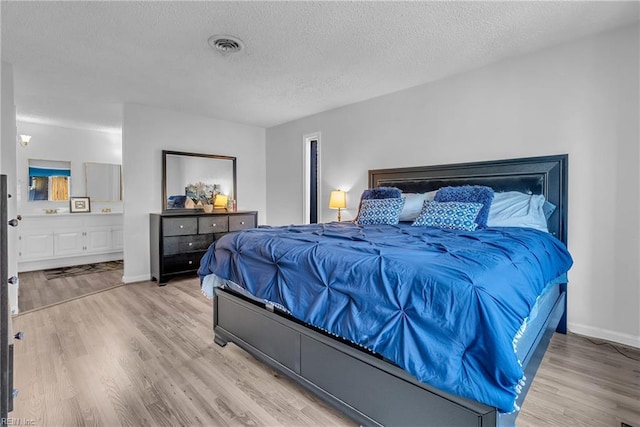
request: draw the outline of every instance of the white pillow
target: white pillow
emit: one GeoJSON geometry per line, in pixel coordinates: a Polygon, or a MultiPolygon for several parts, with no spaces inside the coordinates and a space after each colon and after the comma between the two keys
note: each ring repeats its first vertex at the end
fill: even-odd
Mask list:
{"type": "Polygon", "coordinates": [[[519,192],[513,191],[511,192],[495,193],[490,209],[487,222],[487,227],[526,227],[548,232],[547,221],[543,209],[545,199],[543,195],[531,195],[519,192]]]}
{"type": "Polygon", "coordinates": [[[399,221],[414,221],[420,214],[422,210],[423,206],[425,200],[433,201],[437,192],[437,190],[425,193],[403,193],[402,196],[405,200],[404,206],[400,214],[399,221]]]}

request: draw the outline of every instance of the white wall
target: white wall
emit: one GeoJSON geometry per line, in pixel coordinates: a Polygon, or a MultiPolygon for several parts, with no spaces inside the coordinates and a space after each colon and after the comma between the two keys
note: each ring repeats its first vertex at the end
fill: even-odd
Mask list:
{"type": "MultiPolygon", "coordinates": [[[[92,162],[122,164],[122,142],[120,134],[102,132],[23,122],[17,122],[18,134],[27,134],[33,136],[26,148],[19,145],[17,151],[18,209],[21,214],[43,214],[45,209],[59,208],[59,212],[69,212],[69,201],[28,201],[28,159],[71,161],[71,174],[70,197],[86,197],[85,162],[92,162]]],[[[104,207],[110,208],[114,212],[122,211],[122,202],[92,202],[91,207],[92,212],[98,212],[104,207]]]]}
{"type": "Polygon", "coordinates": [[[297,223],[302,217],[302,136],[319,130],[322,134],[322,220],[334,220],[336,213],[327,208],[329,190],[339,188],[349,191],[346,219],[355,216],[359,195],[367,186],[367,169],[464,162],[569,153],[569,248],[576,260],[570,274],[569,309],[569,328],[576,332],[609,339],[640,347],[640,239],[639,224],[640,208],[638,163],[639,157],[639,26],[633,26],[515,58],[439,81],[267,129],[267,170],[268,214],[271,225],[297,223]]]}
{"type": "MultiPolygon", "coordinates": [[[[1,80],[1,103],[0,118],[1,122],[0,167],[0,173],[7,175],[7,191],[14,196],[7,200],[7,213],[9,219],[16,218],[17,211],[16,186],[16,147],[17,143],[16,134],[16,111],[14,101],[13,65],[2,61],[0,68],[1,80]]],[[[7,247],[8,277],[17,276],[18,271],[17,266],[17,229],[9,226],[7,234],[7,247]]],[[[9,300],[12,313],[18,313],[18,293],[17,286],[9,286],[9,300]]]]}
{"type": "Polygon", "coordinates": [[[125,104],[123,123],[123,163],[125,190],[124,229],[124,282],[150,280],[149,213],[157,213],[162,211],[162,150],[168,150],[233,156],[237,157],[237,201],[239,210],[257,210],[260,223],[266,223],[266,210],[265,129],[236,123],[145,106],[125,104]]]}

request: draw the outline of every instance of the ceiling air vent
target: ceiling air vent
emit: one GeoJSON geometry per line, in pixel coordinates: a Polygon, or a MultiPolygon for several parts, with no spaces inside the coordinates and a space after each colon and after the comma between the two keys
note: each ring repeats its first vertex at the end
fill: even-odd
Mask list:
{"type": "Polygon", "coordinates": [[[239,52],[243,48],[243,44],[241,40],[235,37],[226,35],[216,35],[209,38],[208,41],[209,45],[218,51],[226,54],[239,52]]]}

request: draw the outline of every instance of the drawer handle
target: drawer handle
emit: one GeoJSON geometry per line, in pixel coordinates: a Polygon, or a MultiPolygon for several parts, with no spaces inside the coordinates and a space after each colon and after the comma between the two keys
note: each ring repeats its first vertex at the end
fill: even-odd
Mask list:
{"type": "Polygon", "coordinates": [[[189,241],[188,246],[192,246],[193,244],[194,243],[190,242],[189,241]]]}
{"type": "Polygon", "coordinates": [[[192,259],[191,261],[190,259],[188,262],[189,265],[192,265],[193,263],[192,259]]]}
{"type": "Polygon", "coordinates": [[[179,228],[182,229],[184,228],[184,225],[180,225],[179,228]]]}
{"type": "Polygon", "coordinates": [[[243,221],[240,222],[241,225],[245,225],[245,222],[243,221]]]}
{"type": "Polygon", "coordinates": [[[217,225],[218,224],[214,223],[213,222],[212,227],[216,227],[217,225]]]}

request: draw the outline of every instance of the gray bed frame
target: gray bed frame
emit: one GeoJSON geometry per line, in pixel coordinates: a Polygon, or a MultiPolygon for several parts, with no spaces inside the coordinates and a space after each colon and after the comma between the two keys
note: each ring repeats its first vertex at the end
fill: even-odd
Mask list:
{"type": "MultiPolygon", "coordinates": [[[[404,370],[374,354],[304,323],[268,305],[261,304],[226,289],[217,289],[214,301],[214,324],[215,342],[221,346],[233,342],[260,360],[302,386],[361,425],[418,426],[514,426],[517,413],[501,414],[494,408],[472,400],[452,395],[418,381],[404,370]]],[[[549,231],[566,244],[567,240],[567,155],[552,156],[435,166],[374,170],[369,170],[369,187],[396,186],[407,192],[425,192],[449,185],[489,185],[497,191],[515,190],[543,195],[558,208],[548,220],[549,231]]],[[[525,397],[554,332],[566,333],[566,284],[562,284],[554,306],[523,362],[527,380],[519,400],[519,405],[525,397]]]]}

